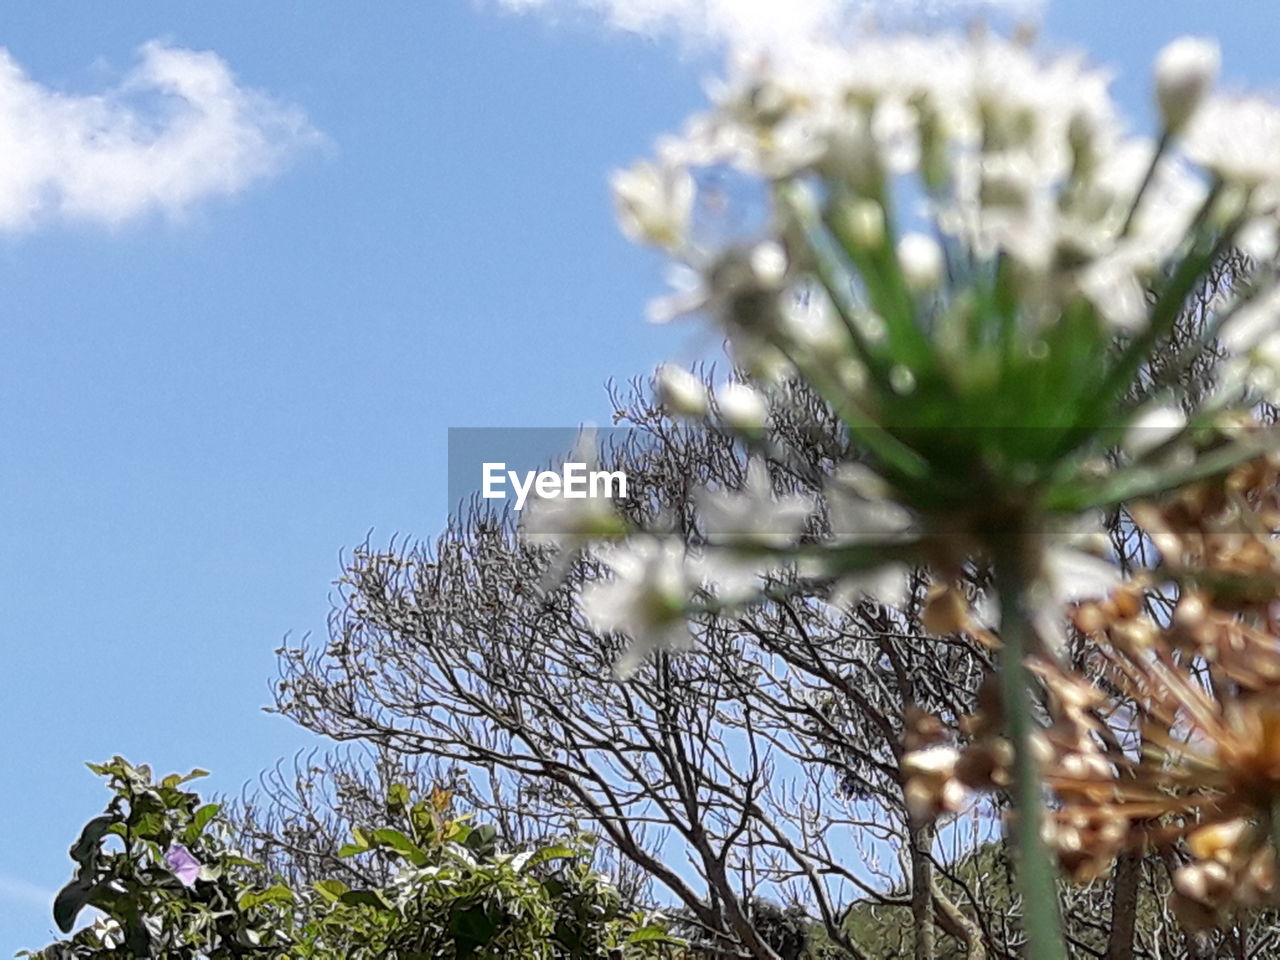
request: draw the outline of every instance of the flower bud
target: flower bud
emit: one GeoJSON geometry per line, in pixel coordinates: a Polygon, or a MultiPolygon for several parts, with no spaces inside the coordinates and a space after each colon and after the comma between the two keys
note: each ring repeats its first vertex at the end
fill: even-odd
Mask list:
{"type": "Polygon", "coordinates": [[[748,255],[748,262],[754,279],[761,287],[771,289],[780,287],[786,275],[788,264],[786,252],[780,244],[775,242],[763,242],[752,248],[748,255]]]}
{"type": "Polygon", "coordinates": [[[918,233],[908,233],[899,240],[897,251],[898,260],[906,283],[909,289],[917,293],[924,292],[935,289],[941,281],[944,267],[942,250],[934,239],[926,235],[918,233]]]}
{"type": "Polygon", "coordinates": [[[745,432],[754,433],[763,430],[767,422],[768,414],[767,406],[761,394],[751,387],[741,383],[728,383],[717,392],[717,404],[723,421],[732,428],[745,432]]]}
{"type": "Polygon", "coordinates": [[[885,215],[883,207],[876,201],[868,199],[853,201],[843,212],[844,227],[853,243],[865,249],[872,249],[878,247],[884,242],[885,232],[885,215]]]}
{"type": "Polygon", "coordinates": [[[689,172],[676,164],[642,162],[627,170],[615,172],[610,178],[619,224],[625,235],[634,242],[645,243],[670,250],[683,245],[688,227],[695,195],[695,184],[689,172]]]}
{"type": "Polygon", "coordinates": [[[1167,131],[1177,132],[1184,127],[1216,80],[1220,65],[1220,50],[1214,41],[1191,37],[1181,37],[1167,45],[1158,55],[1155,66],[1156,98],[1162,121],[1167,131]]]}
{"type": "Polygon", "coordinates": [[[673,414],[691,417],[704,417],[709,409],[708,392],[702,381],[685,369],[674,365],[664,364],[658,368],[655,378],[658,397],[663,406],[673,414]]]}
{"type": "Polygon", "coordinates": [[[1178,434],[1186,426],[1186,418],[1181,409],[1171,406],[1158,406],[1141,413],[1127,428],[1124,439],[1124,447],[1133,455],[1140,456],[1158,447],[1178,434]]]}

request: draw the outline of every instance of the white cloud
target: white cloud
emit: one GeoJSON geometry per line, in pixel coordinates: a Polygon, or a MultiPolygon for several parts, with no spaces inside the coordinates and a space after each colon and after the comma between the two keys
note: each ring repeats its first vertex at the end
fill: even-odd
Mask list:
{"type": "Polygon", "coordinates": [[[49,909],[56,894],[28,881],[19,878],[0,875],[0,901],[8,901],[29,906],[36,906],[49,909]]]}
{"type": "Polygon", "coordinates": [[[114,225],[152,212],[178,216],[206,197],[232,194],[277,171],[292,151],[320,140],[301,111],[240,85],[220,56],[150,42],[139,50],[139,63],[112,88],[89,94],[60,93],[30,78],[7,50],[0,48],[0,232],[19,232],[56,219],[114,225]]]}
{"type": "Polygon", "coordinates": [[[554,16],[584,11],[601,16],[611,27],[651,35],[671,35],[695,44],[722,44],[742,48],[793,46],[821,35],[843,30],[866,16],[891,17],[898,15],[933,17],[947,14],[995,12],[1035,17],[1047,0],[498,0],[503,7],[519,12],[540,11],[554,16]]]}

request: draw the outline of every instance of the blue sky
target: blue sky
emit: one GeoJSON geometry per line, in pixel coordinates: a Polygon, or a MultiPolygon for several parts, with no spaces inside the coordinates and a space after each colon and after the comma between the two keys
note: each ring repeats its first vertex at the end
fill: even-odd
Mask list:
{"type": "MultiPolygon", "coordinates": [[[[558,426],[607,417],[603,381],[647,373],[660,359],[702,349],[693,334],[644,324],[643,304],[661,285],[657,261],[627,244],[614,229],[605,179],[701,103],[700,81],[714,72],[724,35],[778,30],[757,0],[513,0],[358,3],[44,3],[5,11],[0,91],[20,94],[26,112],[0,110],[0,440],[0,710],[7,756],[0,800],[0,955],[49,940],[48,898],[69,876],[66,848],[106,796],[83,763],[120,753],[163,769],[212,769],[211,789],[231,790],[310,741],[286,721],[262,713],[283,635],[323,630],[340,552],[366,537],[433,536],[444,519],[448,426],[558,426]],[[204,113],[174,113],[174,88],[204,113]]],[[[1144,117],[1147,66],[1162,43],[1183,32],[1219,35],[1229,82],[1280,87],[1273,23],[1264,3],[1061,1],[1046,8],[1044,36],[1116,65],[1121,98],[1144,117]]],[[[791,8],[814,21],[843,5],[835,0],[798,0],[791,8]]]]}

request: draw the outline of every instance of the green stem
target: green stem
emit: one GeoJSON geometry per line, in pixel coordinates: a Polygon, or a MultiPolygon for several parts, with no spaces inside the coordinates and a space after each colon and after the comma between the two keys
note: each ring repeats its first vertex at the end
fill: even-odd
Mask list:
{"type": "Polygon", "coordinates": [[[1026,937],[1025,960],[1067,960],[1060,919],[1055,869],[1040,833],[1044,813],[1040,779],[1031,741],[1037,726],[1032,714],[1031,677],[1024,661],[1035,642],[1031,605],[1039,566],[1037,552],[1024,533],[1014,533],[997,541],[994,558],[996,585],[1000,597],[1001,687],[1007,734],[1014,747],[1013,798],[1015,808],[1013,835],[1017,866],[1017,883],[1022,900],[1026,937]]]}
{"type": "Polygon", "coordinates": [[[1146,170],[1142,181],[1134,197],[1120,233],[1121,238],[1128,236],[1145,195],[1154,179],[1160,163],[1167,152],[1174,139],[1173,132],[1167,129],[1162,132],[1150,162],[1146,170]]]}
{"type": "Polygon", "coordinates": [[[1155,467],[1137,467],[1125,469],[1099,484],[1088,485],[1067,483],[1045,495],[1044,505],[1057,513],[1076,513],[1151,497],[1181,488],[1203,479],[1226,473],[1238,464],[1272,452],[1277,448],[1277,442],[1270,434],[1270,427],[1261,430],[1261,436],[1229,441],[1221,446],[1201,452],[1189,467],[1178,469],[1162,469],[1155,467]]]}

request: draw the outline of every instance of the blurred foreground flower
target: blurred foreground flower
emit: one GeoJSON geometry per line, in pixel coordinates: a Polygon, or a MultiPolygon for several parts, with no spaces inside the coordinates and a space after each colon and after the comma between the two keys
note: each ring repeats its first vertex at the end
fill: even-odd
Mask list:
{"type": "MultiPolygon", "coordinates": [[[[1031,958],[1062,958],[1053,874],[1042,844],[1041,726],[1028,659],[1047,677],[1059,670],[1052,639],[1062,600],[1083,578],[1062,576],[1062,536],[1088,515],[1221,475],[1272,446],[1267,431],[1240,430],[1238,414],[1280,389],[1276,254],[1280,173],[1280,108],[1267,100],[1216,94],[1217,47],[1206,40],[1179,39],[1156,62],[1153,97],[1162,128],[1154,140],[1130,134],[1107,90],[1107,74],[1074,55],[1043,57],[1022,43],[979,33],[969,37],[878,36],[845,48],[815,47],[792,59],[743,61],[716,93],[712,109],[660,144],[656,157],[613,179],[623,232],[670,254],[677,291],[650,310],[659,319],[702,313],[723,333],[741,377],[706,404],[702,392],[668,371],[659,382],[669,405],[739,437],[745,457],[771,457],[767,427],[788,381],[800,381],[836,415],[849,441],[847,461],[829,477],[834,525],[825,539],[794,526],[790,509],[750,475],[741,500],[722,490],[705,502],[715,537],[695,545],[641,533],[600,555],[615,579],[583,589],[583,607],[594,628],[633,640],[619,673],[629,674],[646,650],[687,646],[682,617],[744,600],[741,591],[711,585],[728,570],[792,568],[844,598],[911,565],[930,565],[946,583],[978,561],[994,573],[1001,660],[989,754],[969,764],[993,776],[1006,753],[1031,958]],[[1237,267],[1189,344],[1168,348],[1177,321],[1204,296],[1214,270],[1232,256],[1237,267]],[[1210,396],[1187,397],[1180,386],[1213,347],[1224,352],[1210,396]],[[761,537],[760,515],[780,519],[778,538],[761,537]]],[[[1105,849],[1116,831],[1103,819],[1079,824],[1081,850],[1105,849]]],[[[944,750],[915,759],[949,807],[944,750]]],[[[763,600],[770,584],[760,576],[751,589],[763,600]]],[[[1076,564],[1095,586],[1107,578],[1076,564]]]]}
{"type": "MultiPolygon", "coordinates": [[[[1148,364],[1217,263],[1242,247],[1259,254],[1275,250],[1280,173],[1269,132],[1280,127],[1280,108],[1263,100],[1215,95],[1218,49],[1209,41],[1183,38],[1159,55],[1154,97],[1164,129],[1156,141],[1129,134],[1107,90],[1107,75],[1073,54],[1044,58],[1021,43],[991,36],[874,36],[849,49],[819,46],[792,60],[745,60],[715,94],[714,107],[613,183],[625,233],[670,253],[683,280],[662,315],[702,312],[718,325],[749,382],[729,384],[717,397],[718,424],[758,445],[769,414],[771,379],[799,378],[836,412],[853,442],[853,464],[877,479],[863,515],[905,512],[910,519],[879,540],[876,527],[839,531],[840,548],[823,551],[792,543],[809,571],[839,578],[909,555],[948,574],[980,554],[1024,580],[1034,607],[1045,571],[1045,549],[1078,514],[1177,487],[1257,454],[1267,438],[1232,434],[1230,413],[1257,400],[1278,378],[1264,373],[1276,324],[1277,278],[1270,266],[1251,269],[1215,307],[1196,348],[1162,360],[1157,378],[1148,364]],[[1179,379],[1214,341],[1230,345],[1220,390],[1195,409],[1183,409],[1179,379]],[[745,212],[707,224],[709,213],[736,205],[745,212]],[[1129,453],[1118,460],[1106,454],[1123,440],[1129,453]]],[[[671,367],[657,378],[665,399],[686,415],[705,416],[705,391],[671,367]]]]}

